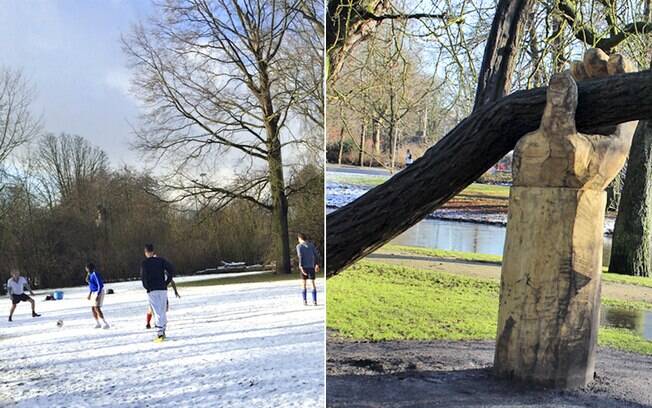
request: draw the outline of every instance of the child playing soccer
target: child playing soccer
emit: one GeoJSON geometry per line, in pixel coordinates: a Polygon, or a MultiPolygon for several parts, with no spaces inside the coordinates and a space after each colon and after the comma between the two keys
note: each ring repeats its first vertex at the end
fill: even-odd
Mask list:
{"type": "Polygon", "coordinates": [[[102,278],[95,269],[95,265],[92,263],[88,263],[85,269],[87,274],[86,279],[89,285],[89,293],[87,299],[90,301],[91,305],[92,314],[96,322],[95,328],[102,328],[107,329],[110,327],[104,318],[101,308],[103,304],[104,294],[104,286],[102,278]],[[100,318],[104,324],[102,327],[99,320],[100,318]]]}

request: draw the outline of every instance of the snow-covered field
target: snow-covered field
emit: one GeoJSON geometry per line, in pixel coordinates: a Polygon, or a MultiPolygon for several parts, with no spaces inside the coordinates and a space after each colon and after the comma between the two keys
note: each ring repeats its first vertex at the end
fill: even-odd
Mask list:
{"type": "MultiPolygon", "coordinates": [[[[175,299],[171,290],[167,341],[153,344],[154,331],[145,329],[146,294],[138,281],[107,284],[116,294],[106,296],[103,310],[111,329],[95,329],[87,301],[85,288],[66,288],[63,300],[46,302],[37,294],[37,310],[43,317],[32,319],[27,303],[19,304],[11,324],[6,320],[10,303],[6,296],[0,299],[0,406],[43,407],[323,407],[325,402],[324,383],[324,306],[302,306],[298,280],[179,288],[181,299],[175,299]],[[64,323],[60,329],[56,323],[60,318],[64,323]]],[[[318,280],[319,300],[323,303],[323,280],[318,280]]],[[[208,275],[202,277],[178,278],[177,282],[215,277],[208,275]]]]}

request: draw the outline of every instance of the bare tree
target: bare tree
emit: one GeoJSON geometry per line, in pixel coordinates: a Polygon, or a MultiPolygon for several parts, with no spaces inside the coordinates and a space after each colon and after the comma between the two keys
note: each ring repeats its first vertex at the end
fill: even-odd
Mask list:
{"type": "Polygon", "coordinates": [[[65,134],[58,135],[48,134],[39,141],[37,153],[37,166],[42,182],[42,188],[47,194],[47,201],[51,203],[56,200],[65,201],[72,199],[79,199],[83,197],[83,190],[94,182],[98,177],[106,172],[109,166],[107,154],[97,147],[93,146],[85,139],[80,136],[65,134]]]}
{"type": "Polygon", "coordinates": [[[169,163],[171,168],[165,186],[175,191],[178,199],[200,195],[218,202],[218,206],[236,200],[246,200],[272,212],[273,235],[275,243],[274,258],[279,272],[290,273],[290,260],[288,226],[288,202],[284,176],[283,150],[286,146],[302,146],[305,140],[292,136],[288,129],[292,119],[300,120],[298,112],[313,112],[313,122],[320,122],[315,94],[321,91],[306,85],[314,75],[302,71],[303,67],[293,60],[302,56],[292,52],[292,44],[301,43],[301,38],[293,37],[296,33],[308,34],[318,22],[309,16],[317,7],[301,0],[255,0],[168,0],[159,4],[159,13],[147,24],[138,26],[123,39],[124,49],[131,59],[136,74],[132,85],[146,106],[142,124],[137,130],[138,148],[153,155],[161,163],[169,163]],[[195,170],[200,163],[210,163],[213,168],[223,168],[228,160],[238,162],[238,173],[226,181],[210,174],[202,178],[195,170]]]}
{"type": "Polygon", "coordinates": [[[31,111],[31,107],[34,97],[34,90],[24,77],[21,71],[0,67],[0,164],[4,161],[13,150],[33,137],[40,131],[41,125],[40,120],[32,115],[31,111]]]}
{"type": "MultiPolygon", "coordinates": [[[[352,50],[361,43],[369,38],[384,21],[403,20],[420,20],[426,22],[434,22],[440,25],[458,24],[464,18],[451,16],[445,12],[434,12],[406,11],[397,7],[392,0],[329,0],[327,4],[326,32],[327,80],[329,84],[336,80],[352,50]]],[[[420,6],[419,2],[415,2],[420,6]]]]}

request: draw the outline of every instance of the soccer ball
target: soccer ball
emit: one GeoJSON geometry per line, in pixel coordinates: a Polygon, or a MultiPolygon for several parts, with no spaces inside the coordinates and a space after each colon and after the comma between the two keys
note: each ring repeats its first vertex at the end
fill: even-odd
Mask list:
{"type": "Polygon", "coordinates": [[[58,320],[56,324],[58,328],[59,327],[62,327],[63,325],[63,320],[58,320]]]}

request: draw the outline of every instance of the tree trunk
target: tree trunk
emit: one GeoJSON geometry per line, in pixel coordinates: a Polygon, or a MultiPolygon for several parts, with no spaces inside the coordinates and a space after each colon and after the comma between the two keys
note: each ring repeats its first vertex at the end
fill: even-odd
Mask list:
{"type": "Polygon", "coordinates": [[[427,105],[424,110],[423,121],[423,131],[422,136],[424,144],[427,145],[428,143],[428,110],[427,105]]]}
{"type": "Polygon", "coordinates": [[[396,160],[397,147],[398,133],[398,125],[397,125],[393,127],[393,135],[391,141],[391,147],[390,145],[391,151],[390,150],[391,155],[391,173],[393,174],[395,170],[396,160]]]}
{"type": "Polygon", "coordinates": [[[362,124],[361,133],[360,145],[359,156],[359,163],[360,167],[364,167],[364,151],[365,147],[367,126],[366,122],[362,124]]]}
{"type": "Polygon", "coordinates": [[[343,152],[344,144],[344,131],[345,131],[344,127],[342,127],[340,133],[339,144],[338,161],[338,165],[341,165],[342,163],[343,152]]]}
{"type": "MultiPolygon", "coordinates": [[[[481,107],[457,126],[413,164],[381,185],[374,188],[353,202],[327,216],[327,272],[330,277],[348,265],[372,252],[428,215],[473,182],[513,148],[521,136],[538,128],[546,99],[546,88],[539,88],[531,90],[520,91],[481,107]]],[[[578,83],[579,102],[576,117],[576,124],[579,131],[587,133],[598,133],[600,128],[634,120],[645,119],[652,116],[652,71],[612,76],[578,83]]]]}
{"type": "Polygon", "coordinates": [[[640,121],[633,139],[627,171],[614,231],[609,272],[639,276],[649,276],[652,265],[650,241],[652,237],[652,121],[640,121]]]}
{"type": "Polygon", "coordinates": [[[375,159],[378,164],[379,162],[378,158],[380,157],[382,151],[381,146],[381,127],[379,122],[375,122],[376,127],[375,128],[374,137],[375,159]]]}
{"type": "Polygon", "coordinates": [[[527,16],[534,4],[534,0],[500,0],[496,7],[496,12],[484,51],[483,61],[480,70],[474,106],[474,111],[484,104],[494,101],[508,94],[511,89],[511,78],[515,65],[523,30],[527,16]]]}
{"type": "Polygon", "coordinates": [[[288,224],[288,204],[285,189],[280,141],[276,138],[276,142],[272,142],[274,148],[270,152],[268,158],[270,189],[273,203],[272,212],[272,228],[274,239],[274,257],[276,265],[276,273],[291,273],[288,224]]]}

